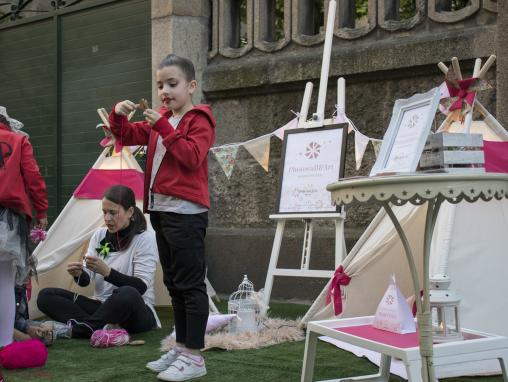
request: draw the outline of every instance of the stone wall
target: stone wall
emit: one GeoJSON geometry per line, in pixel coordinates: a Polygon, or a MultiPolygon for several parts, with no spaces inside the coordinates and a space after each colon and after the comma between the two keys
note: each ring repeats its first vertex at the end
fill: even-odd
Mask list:
{"type": "MultiPolygon", "coordinates": [[[[331,62],[326,116],[331,116],[336,100],[336,81],[339,76],[346,77],[346,112],[361,131],[370,137],[381,138],[388,125],[395,100],[426,91],[442,82],[443,76],[435,64],[440,61],[448,62],[453,55],[459,57],[465,75],[472,72],[473,58],[488,56],[496,51],[496,14],[492,8],[482,9],[474,0],[468,14],[463,9],[458,21],[455,12],[443,12],[432,18],[421,13],[417,22],[387,22],[371,17],[372,29],[363,35],[347,36],[336,30],[331,62]]],[[[322,39],[319,35],[305,41],[295,38],[294,30],[287,42],[274,49],[260,49],[253,35],[246,35],[253,40],[243,47],[226,49],[219,40],[204,74],[203,89],[207,102],[212,104],[218,123],[216,144],[244,141],[271,132],[293,118],[291,110],[299,111],[306,81],[313,81],[317,92],[321,67],[322,39]]],[[[226,178],[217,162],[210,157],[210,191],[213,199],[208,235],[209,279],[219,292],[230,293],[247,273],[258,289],[264,285],[276,224],[267,217],[274,212],[277,194],[281,141],[272,136],[269,171],[265,172],[246,150],[240,149],[237,163],[230,180],[226,178]]],[[[277,277],[271,297],[282,298],[314,299],[326,280],[277,277]]],[[[333,267],[333,228],[325,224],[316,229],[311,268],[324,269],[333,267]]],[[[283,242],[279,267],[299,267],[304,224],[291,223],[283,242]]],[[[362,206],[349,209],[346,224],[346,241],[350,249],[376,212],[375,208],[362,206]]],[[[354,169],[354,142],[351,136],[347,147],[346,176],[367,175],[373,163],[375,155],[370,145],[360,172],[354,169]]],[[[479,95],[484,104],[494,115],[496,111],[495,89],[479,95]]],[[[315,111],[317,94],[314,94],[310,112],[315,111]]],[[[488,77],[495,82],[495,70],[491,70],[488,77]]],[[[260,21],[254,17],[252,23],[260,21]]]]}

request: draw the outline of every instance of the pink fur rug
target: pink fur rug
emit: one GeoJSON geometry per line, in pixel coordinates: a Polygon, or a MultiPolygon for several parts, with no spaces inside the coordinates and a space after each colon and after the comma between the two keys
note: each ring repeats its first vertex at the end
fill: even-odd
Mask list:
{"type": "MultiPolygon", "coordinates": [[[[229,334],[226,328],[222,330],[205,336],[205,348],[202,350],[208,350],[214,348],[229,350],[255,349],[291,341],[299,341],[305,338],[304,332],[298,326],[300,320],[293,321],[275,318],[268,318],[263,321],[264,329],[254,333],[250,332],[233,335],[229,334]]],[[[161,351],[165,352],[175,346],[175,337],[168,336],[161,341],[161,351]]]]}

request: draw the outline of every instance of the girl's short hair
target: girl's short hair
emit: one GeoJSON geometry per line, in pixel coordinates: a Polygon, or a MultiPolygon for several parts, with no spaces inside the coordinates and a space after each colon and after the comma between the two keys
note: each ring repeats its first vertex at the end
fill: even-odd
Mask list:
{"type": "Polygon", "coordinates": [[[104,191],[103,197],[116,204],[118,204],[127,210],[131,207],[134,207],[134,212],[131,219],[132,219],[131,223],[133,226],[128,236],[125,240],[122,246],[123,248],[127,248],[136,234],[146,231],[147,227],[147,223],[144,215],[140,209],[136,205],[135,195],[132,189],[123,185],[115,185],[104,191]]]}
{"type": "Polygon", "coordinates": [[[176,66],[180,68],[184,74],[187,81],[189,82],[195,79],[195,69],[192,61],[184,57],[181,57],[174,54],[170,54],[164,58],[161,62],[158,67],[159,70],[169,66],[176,66]]]}

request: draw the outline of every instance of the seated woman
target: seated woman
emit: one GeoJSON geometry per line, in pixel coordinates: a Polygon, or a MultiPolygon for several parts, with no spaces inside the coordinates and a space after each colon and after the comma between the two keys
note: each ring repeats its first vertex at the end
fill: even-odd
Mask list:
{"type": "Polygon", "coordinates": [[[57,322],[53,323],[57,338],[89,338],[93,332],[109,324],[121,326],[130,333],[143,332],[160,326],[160,322],[154,309],[154,278],[158,256],[155,234],[146,230],[147,226],[144,215],[136,205],[134,192],[130,188],[117,184],[106,191],[102,200],[102,207],[106,228],[100,228],[92,236],[84,262],[70,262],[67,267],[68,273],[73,276],[76,283],[81,286],[87,286],[93,278],[95,285],[95,294],[93,298],[88,298],[60,288],[46,288],[40,291],[37,302],[39,309],[48,316],[57,322]]]}

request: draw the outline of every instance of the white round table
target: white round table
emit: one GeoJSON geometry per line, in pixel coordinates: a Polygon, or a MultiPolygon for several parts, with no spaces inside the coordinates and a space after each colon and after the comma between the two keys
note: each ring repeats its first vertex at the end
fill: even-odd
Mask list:
{"type": "Polygon", "coordinates": [[[422,360],[422,377],[423,381],[435,382],[435,378],[432,358],[433,354],[432,339],[432,320],[429,299],[429,271],[430,251],[433,231],[441,204],[445,201],[452,203],[458,203],[464,200],[471,203],[480,199],[486,201],[497,199],[508,198],[508,174],[481,173],[473,174],[419,174],[384,176],[344,179],[327,186],[327,190],[331,192],[333,202],[337,205],[346,205],[354,202],[367,203],[379,203],[383,206],[394,225],[403,245],[411,273],[415,296],[419,296],[419,281],[415,263],[410,244],[396,216],[390,207],[394,205],[399,206],[409,203],[416,205],[428,204],[424,234],[423,273],[423,300],[416,298],[420,346],[420,352],[422,360]]]}

